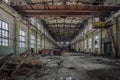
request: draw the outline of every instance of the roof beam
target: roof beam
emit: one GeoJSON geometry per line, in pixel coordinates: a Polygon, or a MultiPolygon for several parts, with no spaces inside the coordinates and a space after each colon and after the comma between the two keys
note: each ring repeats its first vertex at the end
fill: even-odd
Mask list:
{"type": "Polygon", "coordinates": [[[83,15],[81,16],[85,15],[89,15],[98,16],[104,15],[109,12],[114,11],[119,9],[120,7],[116,6],[105,6],[91,5],[93,6],[89,5],[48,5],[46,6],[50,9],[47,9],[43,6],[45,5],[15,5],[17,6],[12,6],[17,10],[20,12],[25,14],[25,16],[78,16],[83,15]]]}
{"type": "Polygon", "coordinates": [[[109,12],[109,10],[32,10],[27,9],[23,10],[20,10],[26,13],[39,13],[44,12],[48,13],[46,12],[50,13],[54,13],[52,12],[57,13],[61,12],[59,13],[64,12],[66,12],[64,13],[69,12],[89,12],[87,13],[94,12],[102,12],[100,11],[105,12],[109,12]]]}
{"type": "Polygon", "coordinates": [[[35,12],[29,13],[31,12],[27,13],[24,13],[28,15],[26,16],[48,16],[46,15],[51,16],[80,16],[84,15],[82,16],[88,15],[86,16],[90,15],[88,16],[92,15],[96,16],[100,16],[101,13],[99,12],[93,13],[95,14],[88,12],[70,12],[64,13],[66,12],[60,12],[62,13],[58,12],[57,13],[55,12],[50,12],[52,13],[46,12],[34,13],[35,12]]]}

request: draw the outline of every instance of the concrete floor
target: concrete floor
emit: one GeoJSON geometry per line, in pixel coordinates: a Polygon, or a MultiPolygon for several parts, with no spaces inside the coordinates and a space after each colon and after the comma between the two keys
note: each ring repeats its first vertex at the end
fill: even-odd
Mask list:
{"type": "MultiPolygon", "coordinates": [[[[41,68],[35,69],[31,69],[31,73],[32,71],[34,72],[35,70],[35,73],[31,75],[30,74],[27,78],[24,76],[22,77],[18,76],[17,75],[15,80],[120,80],[120,60],[118,59],[112,59],[95,56],[92,56],[88,54],[77,53],[75,54],[71,53],[67,53],[62,56],[58,57],[59,56],[49,57],[50,56],[44,57],[40,57],[41,60],[42,58],[43,63],[46,64],[41,70],[41,68]],[[63,61],[59,67],[56,61],[58,60],[63,60],[63,61]]],[[[38,56],[37,58],[39,58],[38,56]]]]}

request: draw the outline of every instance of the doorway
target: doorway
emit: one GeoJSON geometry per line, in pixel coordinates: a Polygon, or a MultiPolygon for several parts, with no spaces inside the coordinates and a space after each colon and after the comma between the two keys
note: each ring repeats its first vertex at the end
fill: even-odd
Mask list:
{"type": "Polygon", "coordinates": [[[105,42],[104,45],[104,54],[107,55],[111,55],[112,53],[112,49],[111,42],[105,42]]]}

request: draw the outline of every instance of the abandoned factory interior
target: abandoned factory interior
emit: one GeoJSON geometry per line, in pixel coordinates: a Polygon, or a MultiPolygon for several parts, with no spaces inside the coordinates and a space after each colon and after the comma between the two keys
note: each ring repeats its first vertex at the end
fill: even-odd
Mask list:
{"type": "Polygon", "coordinates": [[[120,80],[120,0],[0,0],[0,80],[120,80]]]}

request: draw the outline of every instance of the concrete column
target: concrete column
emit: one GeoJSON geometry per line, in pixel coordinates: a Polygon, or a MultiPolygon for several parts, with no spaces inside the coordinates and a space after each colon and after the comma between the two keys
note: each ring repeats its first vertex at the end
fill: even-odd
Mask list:
{"type": "Polygon", "coordinates": [[[19,32],[18,29],[19,25],[19,21],[15,16],[15,21],[14,34],[14,41],[13,39],[14,43],[13,41],[14,45],[13,43],[14,47],[14,54],[17,55],[18,54],[19,42],[18,44],[19,34],[18,36],[19,32]]]}
{"type": "Polygon", "coordinates": [[[41,49],[42,51],[42,35],[40,35],[40,37],[41,49]]]}
{"type": "Polygon", "coordinates": [[[43,26],[43,39],[44,43],[43,47],[45,50],[45,28],[43,26]]]}
{"type": "Polygon", "coordinates": [[[43,35],[43,39],[44,43],[43,47],[45,50],[45,35],[43,35]]]}
{"type": "Polygon", "coordinates": [[[94,33],[92,31],[92,53],[94,53],[94,42],[95,44],[94,37],[94,33]]]}
{"type": "MultiPolygon", "coordinates": [[[[120,33],[120,14],[118,18],[118,24],[119,22],[118,27],[118,51],[119,53],[120,51],[120,35],[119,37],[120,33]]],[[[120,52],[118,55],[118,57],[120,57],[120,52]]]]}
{"type": "Polygon", "coordinates": [[[115,43],[116,41],[115,46],[116,44],[115,51],[115,57],[117,58],[118,57],[119,45],[118,46],[119,42],[119,17],[117,17],[116,20],[116,39],[115,43]]]}
{"type": "Polygon", "coordinates": [[[36,53],[38,53],[38,32],[35,33],[36,39],[36,53]]]}
{"type": "Polygon", "coordinates": [[[88,43],[89,43],[88,40],[88,35],[86,35],[86,43],[87,47],[86,48],[88,53],[89,53],[89,49],[88,46],[89,48],[88,43]]]}
{"type": "Polygon", "coordinates": [[[27,37],[28,41],[27,39],[28,49],[30,54],[28,55],[31,55],[31,27],[28,23],[28,33],[27,37]]]}
{"type": "Polygon", "coordinates": [[[84,44],[85,46],[85,40],[83,35],[83,52],[85,52],[84,46],[85,48],[84,44]]]}

